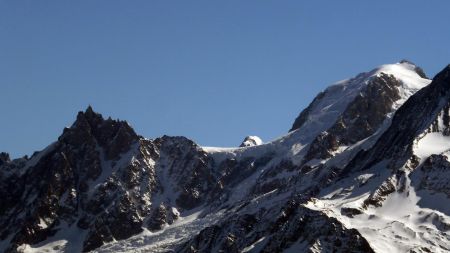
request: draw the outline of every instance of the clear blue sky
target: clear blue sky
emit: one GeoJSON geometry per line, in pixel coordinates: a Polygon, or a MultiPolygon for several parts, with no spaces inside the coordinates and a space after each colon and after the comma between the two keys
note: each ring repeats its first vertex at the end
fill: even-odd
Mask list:
{"type": "Polygon", "coordinates": [[[263,0],[229,1],[162,1],[125,1],[99,0],[71,1],[65,0],[43,1],[0,0],[0,150],[10,152],[14,158],[44,148],[60,135],[64,126],[70,126],[79,110],[84,110],[90,104],[103,115],[128,120],[139,134],[153,139],[164,134],[187,136],[202,145],[213,146],[237,146],[246,135],[258,135],[267,141],[286,133],[298,114],[320,90],[336,81],[350,77],[384,63],[393,63],[405,58],[422,66],[428,75],[432,76],[450,62],[450,0],[417,1],[267,1],[263,0]]]}

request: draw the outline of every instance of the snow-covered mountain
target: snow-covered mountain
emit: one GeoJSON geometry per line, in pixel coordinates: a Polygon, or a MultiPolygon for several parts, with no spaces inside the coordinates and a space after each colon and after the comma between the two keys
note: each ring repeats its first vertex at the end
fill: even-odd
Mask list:
{"type": "Polygon", "coordinates": [[[420,68],[408,61],[385,65],[332,85],[319,94],[294,122],[288,134],[265,144],[257,136],[249,136],[236,148],[201,147],[185,137],[163,137],[152,140],[140,136],[125,122],[104,118],[90,108],[78,114],[75,123],[64,131],[57,141],[32,156],[13,160],[5,153],[0,153],[0,250],[7,252],[335,252],[450,252],[450,245],[450,121],[450,64],[432,80],[428,79],[420,68]]]}

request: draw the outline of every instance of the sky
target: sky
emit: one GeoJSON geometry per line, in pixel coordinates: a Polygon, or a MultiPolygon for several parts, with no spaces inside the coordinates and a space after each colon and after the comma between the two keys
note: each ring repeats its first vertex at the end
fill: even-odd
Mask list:
{"type": "Polygon", "coordinates": [[[72,1],[66,0],[0,0],[0,151],[9,152],[12,157],[19,157],[44,148],[58,138],[64,127],[72,124],[78,112],[90,105],[103,116],[127,120],[138,133],[150,139],[165,135],[183,135],[204,146],[238,146],[246,135],[257,135],[268,142],[287,133],[296,117],[312,100],[318,92],[338,81],[372,69],[379,65],[407,59],[422,67],[430,77],[450,63],[449,0],[345,1],[207,0],[145,0],[141,1],[89,0],[72,1]]]}

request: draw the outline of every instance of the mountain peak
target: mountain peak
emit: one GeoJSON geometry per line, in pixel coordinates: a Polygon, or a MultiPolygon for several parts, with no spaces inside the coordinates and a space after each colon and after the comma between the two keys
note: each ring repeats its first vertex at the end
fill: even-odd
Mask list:
{"type": "Polygon", "coordinates": [[[408,60],[404,59],[397,64],[401,64],[408,67],[408,66],[412,68],[420,77],[425,79],[429,79],[425,73],[423,69],[414,63],[408,60]]]}
{"type": "Polygon", "coordinates": [[[95,112],[91,106],[89,105],[83,113],[83,111],[79,111],[76,120],[72,126],[74,128],[82,128],[84,129],[94,127],[100,124],[104,121],[103,116],[100,114],[95,112]]]}
{"type": "Polygon", "coordinates": [[[394,64],[396,64],[411,65],[415,67],[419,67],[418,65],[411,61],[407,59],[403,59],[398,62],[394,64]]]}
{"type": "Polygon", "coordinates": [[[413,65],[417,65],[412,62],[406,59],[402,59],[399,63],[401,64],[404,63],[408,63],[413,65]]]}
{"type": "Polygon", "coordinates": [[[106,152],[109,158],[116,157],[119,153],[124,152],[129,149],[130,145],[139,139],[139,137],[127,121],[114,120],[109,117],[108,119],[104,119],[100,113],[95,112],[91,106],[89,105],[85,111],[79,111],[76,120],[70,128],[66,128],[63,134],[59,139],[59,140],[77,145],[83,143],[95,141],[102,147],[107,148],[106,152]]]}
{"type": "Polygon", "coordinates": [[[426,75],[422,68],[418,66],[414,63],[410,61],[406,60],[400,60],[402,61],[396,63],[390,64],[385,64],[380,66],[376,68],[370,72],[368,72],[374,75],[375,75],[381,72],[383,72],[387,74],[391,74],[395,76],[399,79],[403,81],[402,79],[406,79],[409,80],[412,78],[416,78],[429,79],[426,75]]]}
{"type": "Polygon", "coordinates": [[[84,114],[87,115],[94,115],[98,113],[94,112],[94,111],[91,105],[88,105],[88,106],[85,111],[84,114]]]}
{"type": "Polygon", "coordinates": [[[313,136],[325,130],[329,127],[337,120],[339,116],[356,97],[360,94],[372,86],[379,86],[376,79],[390,79],[381,82],[398,90],[396,97],[399,96],[404,100],[412,94],[430,83],[430,80],[426,79],[417,66],[410,62],[404,60],[398,63],[382,65],[368,72],[361,73],[352,78],[338,82],[330,86],[320,93],[317,96],[309,106],[298,116],[293,125],[290,132],[300,128],[305,128],[305,132],[311,132],[313,136]]]}

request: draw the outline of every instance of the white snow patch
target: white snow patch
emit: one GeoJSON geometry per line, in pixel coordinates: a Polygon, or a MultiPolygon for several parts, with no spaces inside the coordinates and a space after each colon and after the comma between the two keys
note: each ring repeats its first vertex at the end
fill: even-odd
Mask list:
{"type": "Polygon", "coordinates": [[[37,224],[40,228],[44,229],[48,227],[48,226],[44,219],[40,218],[39,219],[39,223],[37,224]]]}
{"type": "MultiPolygon", "coordinates": [[[[450,249],[447,244],[450,236],[447,232],[442,231],[433,224],[433,219],[428,217],[441,216],[445,223],[450,224],[450,217],[438,211],[426,208],[422,208],[418,204],[421,198],[417,196],[414,187],[412,187],[409,177],[406,177],[405,188],[404,192],[395,192],[387,196],[387,199],[382,203],[382,207],[378,208],[371,206],[364,210],[362,207],[363,201],[369,196],[369,192],[362,191],[358,193],[359,188],[355,188],[347,192],[341,188],[320,199],[315,199],[304,206],[316,210],[321,210],[329,216],[336,218],[348,228],[355,228],[366,238],[373,249],[377,252],[388,252],[395,253],[405,252],[422,247],[427,247],[433,252],[448,252],[450,249]],[[350,217],[340,214],[343,207],[357,208],[364,213],[350,217]]],[[[373,189],[373,186],[367,185],[363,189],[373,189]]],[[[368,178],[364,174],[359,177],[368,178]]],[[[352,184],[349,180],[347,183],[352,184]]]]}
{"type": "Polygon", "coordinates": [[[369,179],[373,177],[375,175],[372,173],[368,173],[366,174],[362,174],[355,178],[357,179],[355,179],[359,185],[362,185],[367,183],[369,179]]]}
{"type": "Polygon", "coordinates": [[[403,82],[404,85],[411,90],[418,90],[428,85],[431,81],[431,80],[423,78],[418,75],[415,70],[416,66],[412,64],[407,62],[402,63],[390,64],[383,65],[377,68],[374,74],[377,75],[381,73],[381,72],[394,75],[396,78],[403,82]]]}
{"type": "Polygon", "coordinates": [[[433,133],[429,133],[424,136],[420,139],[417,142],[414,146],[413,151],[419,158],[423,159],[428,157],[433,154],[440,154],[450,149],[450,136],[446,136],[442,135],[443,134],[439,132],[435,132],[433,133]]]}
{"type": "Polygon", "coordinates": [[[83,241],[88,230],[79,229],[75,223],[70,226],[64,223],[60,227],[59,231],[55,235],[48,239],[42,242],[35,245],[23,244],[18,247],[18,252],[27,253],[49,253],[72,252],[82,252],[83,245],[83,241]]]}

